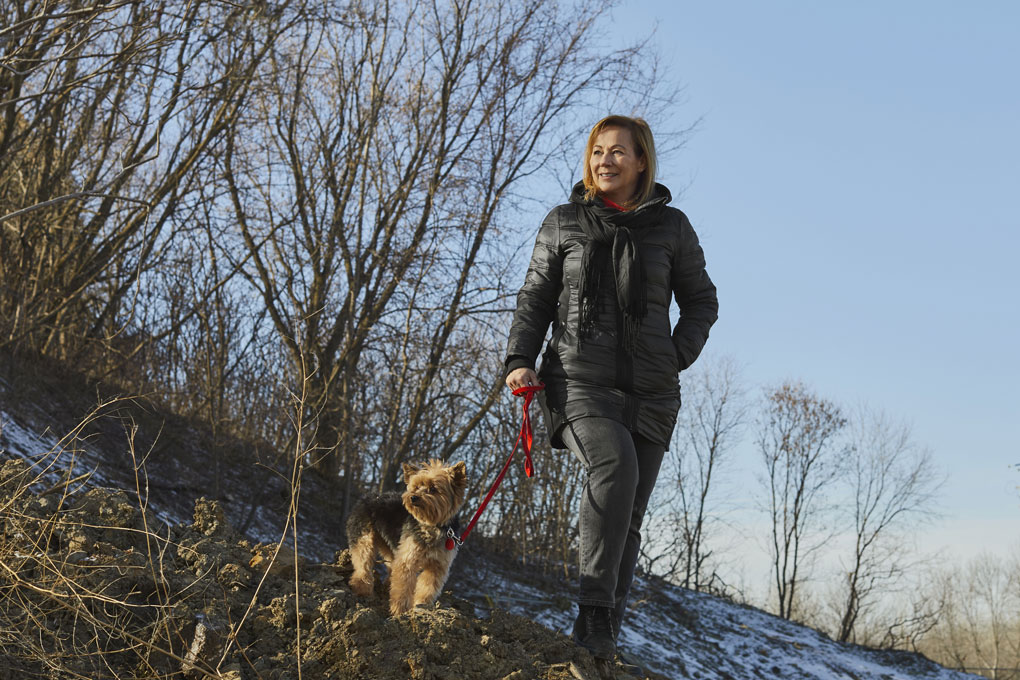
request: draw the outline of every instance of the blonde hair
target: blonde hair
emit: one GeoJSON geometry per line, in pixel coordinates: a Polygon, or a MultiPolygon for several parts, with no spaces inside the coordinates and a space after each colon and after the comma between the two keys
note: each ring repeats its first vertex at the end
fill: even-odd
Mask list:
{"type": "Polygon", "coordinates": [[[585,188],[585,198],[590,200],[597,195],[597,190],[589,162],[591,157],[596,138],[605,128],[618,127],[629,131],[639,156],[645,160],[646,167],[640,176],[636,196],[628,203],[638,206],[650,197],[654,189],[657,164],[653,136],[648,124],[643,118],[635,118],[619,115],[610,115],[597,122],[590,132],[586,145],[583,161],[583,184],[585,188]]]}

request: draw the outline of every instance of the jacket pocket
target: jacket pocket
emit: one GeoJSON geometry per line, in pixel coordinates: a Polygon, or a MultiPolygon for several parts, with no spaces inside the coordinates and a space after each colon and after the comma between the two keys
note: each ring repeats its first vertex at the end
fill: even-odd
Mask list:
{"type": "Polygon", "coordinates": [[[552,353],[557,353],[560,341],[561,341],[564,331],[564,324],[561,322],[557,322],[554,326],[548,345],[548,351],[552,353]]]}

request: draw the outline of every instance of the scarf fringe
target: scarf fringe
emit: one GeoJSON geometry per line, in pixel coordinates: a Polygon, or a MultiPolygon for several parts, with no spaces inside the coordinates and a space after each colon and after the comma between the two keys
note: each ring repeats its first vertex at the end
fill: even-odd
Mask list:
{"type": "Polygon", "coordinates": [[[647,314],[646,283],[644,266],[630,230],[624,225],[613,224],[586,206],[577,205],[579,223],[588,238],[582,256],[580,278],[580,316],[578,338],[578,349],[594,333],[599,317],[599,295],[605,282],[603,273],[607,271],[611,259],[615,296],[619,310],[623,317],[620,341],[627,354],[633,354],[636,348],[644,318],[647,314]]]}

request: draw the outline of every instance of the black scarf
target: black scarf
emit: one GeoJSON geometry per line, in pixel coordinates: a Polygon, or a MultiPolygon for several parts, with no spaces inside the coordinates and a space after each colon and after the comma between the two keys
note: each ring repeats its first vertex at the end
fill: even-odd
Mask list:
{"type": "Polygon", "coordinates": [[[582,255],[580,278],[580,314],[579,343],[590,337],[598,321],[598,298],[603,285],[603,273],[608,271],[610,260],[615,282],[616,298],[622,318],[622,345],[627,354],[633,354],[644,318],[647,313],[646,277],[643,263],[632,229],[639,226],[638,220],[648,216],[635,212],[611,212],[597,203],[585,201],[575,203],[579,224],[587,238],[582,255]]]}

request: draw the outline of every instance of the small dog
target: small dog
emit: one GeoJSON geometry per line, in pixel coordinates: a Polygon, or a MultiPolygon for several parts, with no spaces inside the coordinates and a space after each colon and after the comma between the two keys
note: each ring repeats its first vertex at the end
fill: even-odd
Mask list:
{"type": "Polygon", "coordinates": [[[407,611],[413,606],[431,604],[436,599],[447,578],[458,547],[447,550],[447,531],[451,528],[458,533],[457,513],[463,504],[467,481],[465,462],[449,466],[434,458],[425,465],[418,466],[405,463],[403,469],[406,491],[402,494],[390,492],[363,498],[355,506],[347,522],[347,533],[354,570],[349,581],[352,592],[363,597],[370,595],[373,589],[375,556],[381,555],[389,568],[390,613],[395,616],[407,611]]]}

